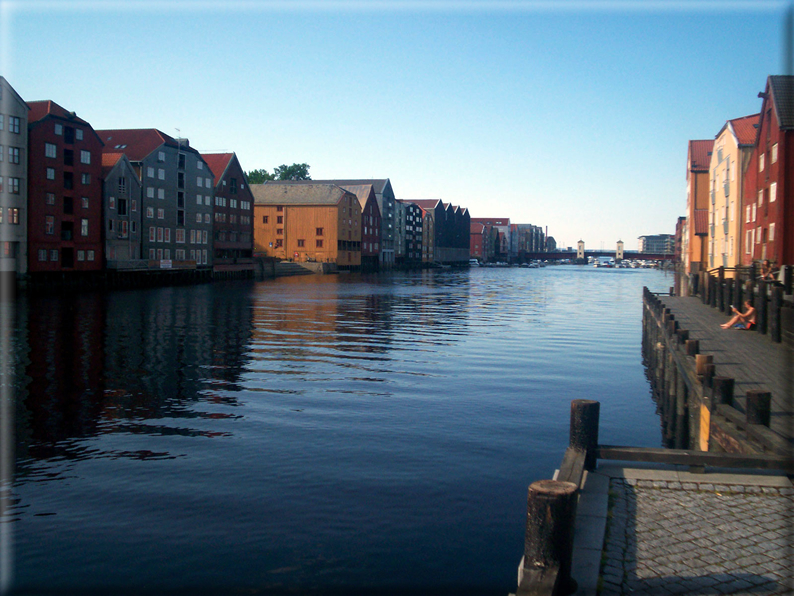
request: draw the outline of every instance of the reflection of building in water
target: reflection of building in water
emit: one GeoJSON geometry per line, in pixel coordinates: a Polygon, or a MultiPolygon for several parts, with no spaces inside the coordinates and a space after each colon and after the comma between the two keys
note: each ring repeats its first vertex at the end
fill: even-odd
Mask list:
{"type": "MultiPolygon", "coordinates": [[[[134,432],[199,434],[205,431],[152,425],[146,419],[199,417],[204,414],[193,409],[194,402],[209,399],[235,405],[236,397],[219,396],[219,391],[235,391],[247,363],[252,321],[248,286],[237,282],[231,283],[137,291],[33,298],[18,301],[18,330],[30,348],[16,348],[27,379],[17,378],[17,443],[19,458],[28,455],[47,457],[53,454],[56,442],[114,431],[113,421],[126,421],[125,429],[134,432]],[[141,423],[134,430],[128,426],[131,419],[141,423]]],[[[64,444],[56,449],[69,449],[64,444]]]]}
{"type": "Polygon", "coordinates": [[[103,362],[104,354],[104,298],[99,294],[67,295],[56,297],[43,297],[17,302],[19,327],[27,330],[28,352],[24,372],[27,378],[27,387],[19,386],[18,399],[17,457],[26,455],[49,456],[57,442],[70,438],[87,436],[95,433],[102,405],[104,386],[103,362]],[[27,452],[34,445],[33,453],[27,452]]]}

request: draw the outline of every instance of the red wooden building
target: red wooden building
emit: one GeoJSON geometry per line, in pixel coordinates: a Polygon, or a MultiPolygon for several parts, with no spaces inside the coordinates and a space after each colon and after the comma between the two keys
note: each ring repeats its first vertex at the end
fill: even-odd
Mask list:
{"type": "Polygon", "coordinates": [[[29,273],[33,275],[47,272],[100,271],[103,267],[102,216],[102,142],[89,123],[52,101],[29,101],[28,140],[28,255],[29,273]]]}
{"type": "Polygon", "coordinates": [[[743,239],[742,262],[747,265],[757,260],[769,259],[776,267],[794,264],[794,76],[768,76],[765,91],[758,95],[763,99],[754,151],[747,169],[745,180],[744,205],[742,219],[744,228],[743,239]]]}

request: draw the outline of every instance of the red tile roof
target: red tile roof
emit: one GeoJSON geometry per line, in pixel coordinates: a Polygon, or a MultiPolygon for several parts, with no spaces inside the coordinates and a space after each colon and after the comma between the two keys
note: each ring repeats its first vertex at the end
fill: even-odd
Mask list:
{"type": "Polygon", "coordinates": [[[713,150],[714,140],[689,140],[689,146],[688,155],[690,162],[688,165],[690,171],[709,171],[712,148],[713,150]]]}
{"type": "Polygon", "coordinates": [[[443,203],[438,199],[430,199],[428,200],[414,200],[410,202],[412,202],[424,210],[434,209],[440,202],[443,209],[443,203]]]}
{"type": "Polygon", "coordinates": [[[481,223],[476,223],[476,222],[470,224],[470,233],[478,234],[482,234],[484,229],[485,229],[485,225],[481,223]]]}
{"type": "Polygon", "coordinates": [[[27,102],[30,109],[28,116],[28,122],[31,123],[38,121],[49,115],[55,116],[74,121],[78,123],[91,126],[88,122],[76,116],[75,112],[69,112],[61,106],[53,101],[48,100],[27,102]]]}
{"type": "Polygon", "coordinates": [[[105,145],[104,152],[124,152],[132,162],[140,161],[164,144],[177,147],[178,143],[175,139],[160,131],[153,129],[132,129],[100,130],[96,131],[105,145]]]}
{"type": "Polygon", "coordinates": [[[756,124],[758,126],[760,114],[754,114],[745,117],[729,120],[729,123],[732,127],[738,141],[739,145],[754,145],[756,140],[757,132],[756,124]]]}
{"type": "Polygon", "coordinates": [[[102,166],[112,168],[124,154],[120,152],[114,152],[110,153],[102,153],[102,166]]]}
{"type": "Polygon", "coordinates": [[[216,185],[220,183],[223,175],[231,160],[234,156],[234,153],[221,153],[213,154],[201,153],[202,157],[209,167],[211,172],[214,174],[216,185]]]}
{"type": "Polygon", "coordinates": [[[694,233],[697,235],[708,235],[708,209],[694,209],[694,233]]]}

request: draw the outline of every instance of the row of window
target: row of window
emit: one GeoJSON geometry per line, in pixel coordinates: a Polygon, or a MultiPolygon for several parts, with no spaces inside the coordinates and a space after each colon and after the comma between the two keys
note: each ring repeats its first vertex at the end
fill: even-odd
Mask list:
{"type": "MultiPolygon", "coordinates": [[[[6,223],[13,225],[19,225],[19,216],[20,210],[17,208],[13,208],[9,207],[5,210],[7,214],[6,223]]],[[[0,223],[4,223],[3,213],[4,209],[0,206],[0,223]]]]}
{"type": "MultiPolygon", "coordinates": [[[[215,196],[215,206],[222,207],[227,207],[227,197],[215,196]]],[[[251,210],[251,202],[247,201],[239,200],[239,208],[242,210],[251,210]]],[[[228,206],[231,208],[237,208],[238,204],[238,199],[228,199],[228,206]]]]}
{"type": "MultiPolygon", "coordinates": [[[[9,194],[20,194],[21,179],[16,177],[8,177],[7,180],[8,184],[8,188],[7,190],[9,194]]],[[[3,177],[0,177],[0,193],[4,192],[5,188],[4,185],[4,181],[3,177]]]]}
{"type": "MultiPolygon", "coordinates": [[[[21,164],[21,148],[13,146],[9,146],[7,152],[8,158],[8,162],[12,164],[21,164]]],[[[5,146],[0,145],[0,162],[4,161],[5,146]]]]}
{"type": "MultiPolygon", "coordinates": [[[[49,215],[45,215],[45,234],[52,235],[55,233],[55,216],[49,215]]],[[[62,222],[62,231],[61,235],[63,240],[72,240],[71,233],[71,222],[62,222]]],[[[89,220],[84,218],[79,221],[81,225],[80,230],[81,236],[85,237],[89,235],[89,220]]]]}
{"type": "MultiPolygon", "coordinates": [[[[171,243],[171,228],[149,226],[149,242],[160,242],[171,243]]],[[[208,244],[209,235],[207,230],[200,230],[190,229],[190,244],[208,244]]],[[[185,228],[177,228],[175,232],[175,242],[181,245],[185,243],[185,228]]]]}
{"type": "MultiPolygon", "coordinates": [[[[197,265],[208,264],[208,249],[190,249],[190,260],[196,261],[197,265]]],[[[170,260],[171,256],[171,250],[166,248],[167,249],[157,248],[159,249],[149,248],[149,260],[170,260]]],[[[182,261],[186,260],[186,249],[175,249],[175,259],[178,261],[182,261]]]]}
{"type": "MultiPolygon", "coordinates": [[[[49,261],[54,262],[59,262],[59,253],[58,249],[52,249],[48,251],[47,249],[38,249],[38,261],[43,262],[49,261]]],[[[95,250],[77,250],[77,262],[90,261],[95,261],[95,250]]]]}
{"type": "MultiPolygon", "coordinates": [[[[8,119],[8,132],[16,134],[20,134],[21,126],[21,120],[19,117],[9,116],[8,119]]],[[[4,130],[4,115],[0,114],[0,131],[4,130]]]]}
{"type": "Polygon", "coordinates": [[[135,234],[137,230],[137,225],[135,221],[121,220],[117,221],[109,218],[108,223],[108,232],[112,233],[117,230],[120,238],[127,238],[130,232],[135,234]]]}
{"type": "Polygon", "coordinates": [[[215,233],[215,240],[222,242],[250,242],[251,238],[251,234],[247,232],[243,232],[229,231],[220,230],[215,233]]]}
{"type": "MultiPolygon", "coordinates": [[[[45,143],[45,158],[57,159],[57,145],[50,143],[45,143]]],[[[63,149],[64,164],[69,166],[73,165],[74,153],[72,149],[63,149]]],[[[91,163],[91,153],[87,150],[80,150],[80,163],[90,165],[91,163]]],[[[9,160],[11,153],[9,149],[9,160]]],[[[78,132],[83,132],[78,129],[78,132]]]]}
{"type": "Polygon", "coordinates": [[[745,254],[752,254],[754,245],[775,241],[775,223],[769,223],[768,232],[764,238],[766,230],[759,226],[757,228],[746,231],[746,239],[745,254]]]}

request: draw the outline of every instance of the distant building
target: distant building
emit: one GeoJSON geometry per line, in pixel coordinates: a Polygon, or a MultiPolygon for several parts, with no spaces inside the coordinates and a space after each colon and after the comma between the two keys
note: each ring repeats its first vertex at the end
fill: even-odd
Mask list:
{"type": "MultiPolygon", "coordinates": [[[[741,216],[744,186],[743,180],[752,152],[756,137],[759,113],[744,117],[730,120],[722,127],[715,139],[709,167],[710,189],[708,264],[709,269],[720,267],[733,268],[741,262],[741,243],[742,231],[741,216]]],[[[726,274],[730,277],[734,274],[730,271],[726,274]]]]}
{"type": "Polygon", "coordinates": [[[553,237],[549,236],[547,237],[546,238],[546,251],[548,252],[552,252],[557,250],[557,246],[556,241],[553,237]]]}
{"type": "Polygon", "coordinates": [[[506,260],[509,258],[510,246],[510,218],[472,218],[470,221],[483,224],[491,228],[494,236],[497,240],[494,247],[493,259],[498,260],[506,260]]]}
{"type": "MultiPolygon", "coordinates": [[[[103,269],[104,253],[102,239],[102,141],[89,123],[52,101],[29,102],[28,133],[28,229],[29,271],[31,275],[68,272],[95,272],[103,269]]],[[[8,160],[15,164],[22,160],[20,153],[9,153],[8,160]]],[[[18,118],[9,122],[15,132],[22,124],[18,118]]],[[[8,190],[13,194],[20,192],[12,186],[8,190]]],[[[20,128],[15,134],[25,134],[20,128]]]]}
{"type": "Polygon", "coordinates": [[[0,243],[0,273],[18,278],[24,277],[28,270],[28,120],[29,106],[17,93],[4,77],[0,76],[0,243]]]}
{"type": "Polygon", "coordinates": [[[754,152],[747,169],[743,219],[743,246],[742,262],[747,265],[756,260],[769,259],[777,267],[794,264],[794,182],[791,178],[794,165],[794,76],[770,76],[767,80],[765,90],[761,95],[763,99],[759,125],[754,145],[754,152]]]}
{"type": "Polygon", "coordinates": [[[379,208],[373,184],[362,184],[360,185],[344,185],[339,187],[349,192],[355,194],[359,202],[361,209],[361,267],[363,271],[377,271],[380,267],[380,251],[382,224],[379,208]]]}
{"type": "Polygon", "coordinates": [[[304,262],[310,261],[336,263],[340,269],[359,269],[361,264],[361,205],[356,195],[333,184],[321,183],[294,184],[290,182],[269,181],[263,184],[250,185],[254,200],[254,235],[255,251],[281,259],[304,262]]]}
{"type": "Polygon", "coordinates": [[[675,248],[675,236],[671,234],[658,234],[656,235],[645,235],[639,237],[639,252],[653,254],[674,254],[675,248]]]}
{"type": "Polygon", "coordinates": [[[676,228],[674,250],[674,258],[676,263],[682,263],[683,251],[683,240],[685,232],[687,217],[682,216],[677,219],[676,228]]]}
{"type": "Polygon", "coordinates": [[[431,213],[433,221],[433,262],[444,264],[463,264],[468,263],[470,256],[470,227],[471,219],[467,209],[434,199],[428,200],[417,200],[411,201],[421,208],[425,214],[431,213]]]}
{"type": "Polygon", "coordinates": [[[473,222],[470,225],[470,258],[475,258],[481,262],[485,262],[484,255],[484,251],[487,240],[487,232],[486,227],[483,223],[473,222]]]}
{"type": "Polygon", "coordinates": [[[210,268],[214,262],[212,244],[214,175],[196,149],[190,147],[188,139],[176,139],[154,128],[144,129],[122,129],[97,131],[105,145],[103,150],[107,153],[125,153],[139,178],[142,193],[141,236],[141,259],[146,260],[149,267],[188,267],[210,268]]]}
{"type": "Polygon", "coordinates": [[[707,268],[708,256],[708,224],[710,201],[710,191],[709,168],[714,140],[692,140],[688,142],[687,163],[687,193],[686,220],[682,237],[682,249],[684,270],[688,273],[697,273],[703,268],[707,268]]]}
{"type": "Polygon", "coordinates": [[[212,232],[213,270],[219,272],[254,271],[253,254],[253,205],[254,199],[236,154],[228,153],[203,153],[202,158],[213,174],[215,181],[213,203],[212,232]]]}
{"type": "MultiPolygon", "coordinates": [[[[407,201],[397,200],[396,205],[404,214],[403,236],[402,259],[403,265],[408,268],[416,268],[421,266],[422,260],[423,228],[423,218],[422,209],[414,203],[407,201]]],[[[395,252],[397,255],[398,250],[395,246],[395,252]]]]}
{"type": "Polygon", "coordinates": [[[102,185],[104,213],[103,224],[105,242],[104,246],[107,268],[113,270],[146,268],[141,256],[141,226],[142,200],[141,183],[128,157],[122,153],[102,153],[102,185]]]}

